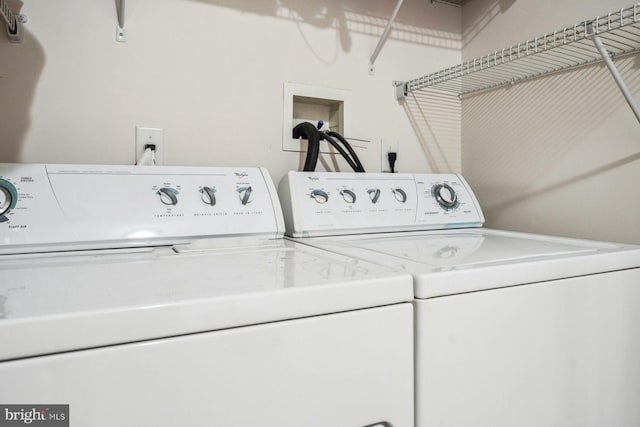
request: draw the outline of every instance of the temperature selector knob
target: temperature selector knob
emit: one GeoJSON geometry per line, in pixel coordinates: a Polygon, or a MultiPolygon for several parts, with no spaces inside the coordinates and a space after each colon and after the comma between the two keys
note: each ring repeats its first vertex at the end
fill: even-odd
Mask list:
{"type": "Polygon", "coordinates": [[[247,205],[247,204],[252,202],[253,198],[252,193],[252,189],[251,185],[246,187],[241,187],[237,189],[239,196],[242,205],[247,205]]]}
{"type": "Polygon", "coordinates": [[[355,203],[356,199],[356,195],[353,191],[344,189],[346,190],[339,191],[346,203],[352,204],[355,203]]]}
{"type": "Polygon", "coordinates": [[[456,207],[458,202],[457,195],[455,191],[452,187],[447,184],[437,184],[432,188],[432,192],[438,203],[442,208],[449,209],[456,207]]]}
{"type": "Polygon", "coordinates": [[[9,211],[15,207],[17,200],[17,191],[14,185],[8,181],[0,178],[0,222],[5,222],[9,219],[4,215],[10,212],[9,211]]]}
{"type": "Polygon", "coordinates": [[[200,191],[202,194],[201,199],[204,203],[208,205],[214,206],[216,205],[215,188],[204,186],[200,191]]]}
{"type": "Polygon", "coordinates": [[[177,195],[179,194],[177,190],[173,188],[168,187],[164,188],[160,188],[156,194],[160,196],[161,202],[166,205],[177,205],[178,201],[177,195]]]}

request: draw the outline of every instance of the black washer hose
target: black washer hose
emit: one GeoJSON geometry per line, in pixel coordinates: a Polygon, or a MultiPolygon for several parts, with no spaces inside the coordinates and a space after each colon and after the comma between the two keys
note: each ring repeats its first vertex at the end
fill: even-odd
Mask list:
{"type": "Polygon", "coordinates": [[[357,164],[354,161],[340,145],[330,136],[328,134],[321,131],[319,132],[320,136],[320,140],[325,140],[331,144],[340,154],[347,162],[352,169],[356,172],[362,172],[358,168],[357,164]]]}
{"type": "Polygon", "coordinates": [[[294,127],[293,132],[293,138],[302,138],[308,141],[307,152],[303,171],[315,171],[316,166],[319,154],[320,146],[319,141],[325,140],[332,145],[347,162],[352,169],[356,172],[365,172],[365,171],[357,155],[350,144],[339,133],[332,131],[323,132],[318,130],[316,126],[308,122],[302,122],[294,127]],[[348,150],[346,151],[332,138],[337,138],[344,146],[348,150]]]}
{"type": "Polygon", "coordinates": [[[314,125],[308,122],[302,122],[294,127],[293,132],[293,138],[302,138],[307,140],[308,142],[307,152],[303,171],[315,171],[319,153],[319,146],[320,136],[318,131],[314,125]]]}
{"type": "Polygon", "coordinates": [[[327,135],[337,138],[347,149],[356,166],[352,169],[357,172],[366,172],[358,157],[352,147],[343,136],[338,133],[334,131],[328,131],[323,133],[327,135]]]}

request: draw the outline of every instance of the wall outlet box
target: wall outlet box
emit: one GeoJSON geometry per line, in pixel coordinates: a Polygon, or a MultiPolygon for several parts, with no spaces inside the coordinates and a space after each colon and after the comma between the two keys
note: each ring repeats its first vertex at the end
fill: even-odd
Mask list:
{"type": "Polygon", "coordinates": [[[145,146],[151,144],[155,146],[155,165],[160,165],[164,164],[163,160],[164,154],[164,132],[162,128],[158,128],[136,127],[135,152],[135,163],[139,162],[145,150],[145,146]]]}
{"type": "Polygon", "coordinates": [[[396,161],[394,167],[394,172],[398,173],[399,169],[398,165],[399,155],[399,142],[397,139],[389,138],[383,138],[381,141],[381,172],[392,172],[390,167],[389,158],[388,154],[392,152],[396,154],[396,161]]]}

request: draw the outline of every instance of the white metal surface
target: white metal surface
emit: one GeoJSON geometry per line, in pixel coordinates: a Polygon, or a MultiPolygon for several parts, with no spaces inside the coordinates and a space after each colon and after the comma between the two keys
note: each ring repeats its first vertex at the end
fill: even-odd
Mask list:
{"type": "Polygon", "coordinates": [[[416,300],[416,426],[497,427],[535,427],[544,426],[575,427],[618,426],[631,427],[640,425],[640,408],[637,403],[640,393],[640,268],[635,268],[490,291],[471,293],[440,298],[416,300]]]}
{"type": "Polygon", "coordinates": [[[84,165],[0,165],[0,191],[0,197],[14,199],[9,210],[0,210],[0,253],[56,251],[78,248],[108,248],[128,246],[149,246],[165,243],[188,242],[196,238],[211,236],[258,235],[268,238],[280,237],[283,232],[280,209],[275,189],[266,169],[256,168],[209,168],[84,165]]]}
{"type": "MultiPolygon", "coordinates": [[[[414,181],[429,182],[432,190],[418,192],[436,208],[423,225],[424,231],[414,231],[423,210],[416,208],[389,232],[388,223],[369,211],[373,202],[368,200],[351,221],[353,229],[342,232],[329,221],[323,223],[310,221],[309,207],[316,203],[298,189],[304,186],[290,183],[308,178],[300,174],[290,174],[279,187],[288,235],[302,236],[295,241],[411,273],[414,277],[416,396],[416,425],[420,427],[443,426],[467,427],[552,426],[574,427],[608,425],[634,426],[640,424],[640,411],[635,403],[640,395],[640,317],[640,247],[484,229],[476,227],[460,229],[469,225],[463,211],[481,212],[479,206],[472,208],[467,204],[477,203],[468,186],[449,186],[461,190],[463,203],[452,204],[451,192],[440,184],[454,182],[450,175],[419,176],[414,181]],[[440,200],[434,196],[444,188],[440,200]],[[325,224],[331,233],[320,230],[325,224]]],[[[333,174],[332,189],[352,185],[352,175],[333,174]]],[[[366,185],[366,175],[360,175],[359,190],[381,187],[380,178],[374,174],[366,185]]],[[[350,202],[338,199],[330,212],[344,212],[350,202]]],[[[386,215],[401,216],[391,211],[386,215]]]]}
{"type": "Polygon", "coordinates": [[[112,426],[173,425],[361,426],[385,423],[395,426],[413,426],[412,278],[387,267],[282,240],[283,220],[275,189],[266,171],[258,168],[198,168],[77,165],[0,165],[0,175],[0,404],[44,404],[55,402],[70,404],[71,425],[112,426]]]}
{"type": "Polygon", "coordinates": [[[0,287],[0,360],[201,332],[406,302],[412,299],[411,277],[394,274],[387,268],[284,241],[255,242],[251,245],[241,239],[232,238],[213,242],[209,250],[176,254],[171,248],[105,253],[98,251],[64,254],[13,256],[0,257],[0,268],[3,278],[0,287]]]}
{"type": "Polygon", "coordinates": [[[413,274],[414,278],[414,293],[416,298],[428,298],[514,286],[531,283],[640,267],[640,248],[626,245],[578,240],[488,229],[455,230],[372,234],[353,236],[336,236],[302,239],[298,241],[348,256],[367,260],[413,274]]]}
{"type": "Polygon", "coordinates": [[[57,402],[70,404],[70,425],[100,427],[178,426],[351,427],[362,427],[385,422],[394,427],[413,427],[413,375],[412,352],[412,309],[410,303],[265,324],[60,354],[0,363],[0,402],[5,403],[57,402]]]}

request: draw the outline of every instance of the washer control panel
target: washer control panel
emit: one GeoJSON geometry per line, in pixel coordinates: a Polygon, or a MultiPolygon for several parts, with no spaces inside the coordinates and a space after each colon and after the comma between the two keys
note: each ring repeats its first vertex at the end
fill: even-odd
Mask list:
{"type": "Polygon", "coordinates": [[[473,193],[462,176],[455,174],[411,174],[291,172],[280,182],[279,193],[285,218],[287,235],[295,237],[372,232],[419,230],[472,227],[480,227],[484,222],[483,214],[473,193]]]}
{"type": "Polygon", "coordinates": [[[232,235],[269,234],[275,237],[284,234],[282,216],[275,188],[267,171],[261,168],[176,167],[162,166],[50,165],[36,164],[0,164],[0,253],[16,253],[11,250],[32,252],[31,247],[54,245],[81,247],[101,247],[138,246],[160,241],[183,243],[192,238],[232,235]]]}

